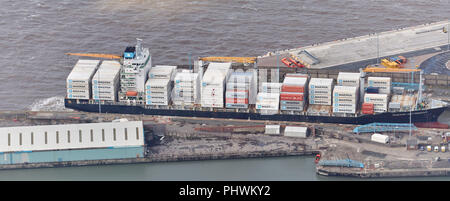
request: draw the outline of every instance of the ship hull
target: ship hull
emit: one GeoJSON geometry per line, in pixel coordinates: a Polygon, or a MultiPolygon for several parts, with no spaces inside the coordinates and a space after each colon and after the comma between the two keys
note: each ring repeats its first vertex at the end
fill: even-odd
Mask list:
{"type": "MultiPolygon", "coordinates": [[[[184,110],[166,109],[148,109],[140,106],[122,105],[112,105],[106,104],[101,106],[101,113],[134,114],[154,115],[165,116],[197,117],[210,118],[242,119],[255,120],[284,121],[304,122],[325,123],[354,124],[365,124],[377,122],[382,123],[410,123],[410,112],[389,112],[370,115],[363,115],[355,117],[322,116],[308,115],[275,114],[273,115],[264,115],[256,113],[209,111],[184,110]]],[[[411,122],[436,122],[438,118],[446,109],[446,107],[442,107],[432,109],[416,111],[411,111],[411,122]]],[[[65,107],[68,108],[80,111],[99,113],[99,104],[77,103],[68,99],[65,99],[65,107]]]]}

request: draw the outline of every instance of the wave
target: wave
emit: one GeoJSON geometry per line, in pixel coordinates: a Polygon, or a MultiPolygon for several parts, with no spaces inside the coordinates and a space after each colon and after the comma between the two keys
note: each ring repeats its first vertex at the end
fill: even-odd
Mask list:
{"type": "Polygon", "coordinates": [[[40,99],[36,101],[29,106],[29,109],[32,111],[72,111],[74,110],[65,108],[64,103],[64,97],[62,96],[55,96],[53,97],[40,99]]]}

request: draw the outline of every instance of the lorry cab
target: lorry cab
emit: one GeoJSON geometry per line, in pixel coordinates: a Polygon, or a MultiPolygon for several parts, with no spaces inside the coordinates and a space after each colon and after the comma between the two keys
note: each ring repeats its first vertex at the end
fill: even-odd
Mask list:
{"type": "Polygon", "coordinates": [[[434,146],[434,152],[439,152],[439,146],[434,146]]]}

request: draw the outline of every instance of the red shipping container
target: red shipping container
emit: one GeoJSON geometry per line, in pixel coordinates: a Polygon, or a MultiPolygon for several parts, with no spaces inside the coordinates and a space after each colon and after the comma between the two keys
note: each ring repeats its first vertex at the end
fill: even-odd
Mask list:
{"type": "Polygon", "coordinates": [[[243,99],[241,98],[226,98],[226,103],[235,103],[244,104],[248,104],[248,98],[243,99]]]}
{"type": "Polygon", "coordinates": [[[373,108],[372,110],[362,110],[362,113],[365,114],[373,114],[374,112],[373,108]]]}
{"type": "Polygon", "coordinates": [[[294,92],[303,93],[304,91],[304,86],[287,85],[285,85],[283,84],[281,90],[281,92],[294,92]]]}
{"type": "Polygon", "coordinates": [[[280,96],[280,100],[284,100],[299,101],[303,101],[304,99],[304,94],[302,93],[281,93],[280,96]]]}
{"type": "Polygon", "coordinates": [[[372,103],[363,103],[362,106],[363,109],[373,109],[374,108],[374,104],[372,103]]]}

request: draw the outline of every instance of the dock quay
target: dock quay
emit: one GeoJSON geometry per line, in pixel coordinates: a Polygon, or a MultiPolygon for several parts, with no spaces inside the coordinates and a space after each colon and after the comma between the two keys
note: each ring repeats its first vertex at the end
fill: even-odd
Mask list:
{"type": "Polygon", "coordinates": [[[258,66],[276,66],[276,59],[277,55],[281,58],[292,55],[303,61],[306,67],[314,69],[330,68],[337,68],[341,69],[348,68],[359,68],[366,65],[376,63],[378,57],[386,57],[401,54],[411,57],[426,54],[447,50],[447,34],[445,30],[448,25],[448,21],[442,21],[440,22],[430,23],[412,27],[408,27],[379,33],[371,33],[366,35],[338,40],[324,43],[308,45],[303,47],[292,49],[283,50],[276,52],[270,52],[265,55],[258,57],[258,66]]]}
{"type": "Polygon", "coordinates": [[[442,136],[450,131],[450,129],[420,128],[412,133],[413,138],[417,139],[418,145],[415,149],[407,149],[408,132],[398,131],[384,134],[389,136],[390,142],[385,145],[371,140],[371,134],[363,133],[353,133],[354,125],[350,125],[296,122],[254,121],[231,119],[218,121],[212,118],[171,117],[159,116],[135,115],[104,114],[77,112],[45,112],[23,111],[0,111],[1,127],[15,126],[46,125],[109,122],[116,119],[127,119],[131,121],[143,121],[145,133],[145,155],[133,158],[71,161],[32,163],[0,164],[0,170],[32,168],[43,168],[85,166],[183,161],[194,160],[210,160],[296,156],[314,156],[319,153],[322,160],[342,160],[349,159],[363,163],[364,168],[337,167],[316,165],[316,171],[318,175],[366,178],[405,177],[418,176],[446,176],[450,174],[450,157],[449,152],[420,150],[419,146],[449,146],[442,142],[442,136]],[[274,135],[264,134],[264,125],[281,125],[281,132],[285,126],[301,126],[308,127],[309,131],[308,137],[289,137],[282,134],[274,135]]]}

